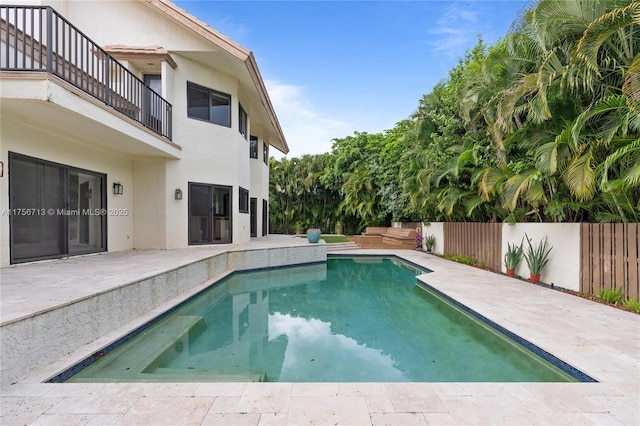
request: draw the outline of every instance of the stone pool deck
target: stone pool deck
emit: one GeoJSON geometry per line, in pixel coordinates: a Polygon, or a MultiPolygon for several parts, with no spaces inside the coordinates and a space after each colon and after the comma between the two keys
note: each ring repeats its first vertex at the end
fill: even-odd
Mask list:
{"type": "MultiPolygon", "coordinates": [[[[412,250],[347,250],[341,254],[393,254],[434,270],[420,278],[438,290],[596,379],[599,383],[130,383],[50,384],[42,382],[205,286],[206,282],[192,286],[141,315],[88,342],[21,377],[7,381],[5,366],[12,363],[6,358],[21,341],[2,337],[2,388],[0,392],[0,425],[70,425],[299,425],[303,424],[378,425],[448,424],[629,425],[640,425],[640,316],[563,293],[412,250]]],[[[73,303],[153,276],[224,254],[237,265],[247,260],[236,258],[238,251],[254,250],[264,264],[296,263],[296,254],[303,261],[322,256],[326,247],[318,246],[312,256],[305,252],[306,241],[299,239],[275,236],[254,241],[244,246],[161,251],[132,251],[21,265],[0,270],[0,322],[2,328],[73,303]],[[285,250],[278,260],[265,254],[271,249],[285,250]]],[[[215,264],[208,263],[210,279],[216,279],[215,264]]],[[[197,280],[200,274],[188,272],[185,276],[197,280]]]]}

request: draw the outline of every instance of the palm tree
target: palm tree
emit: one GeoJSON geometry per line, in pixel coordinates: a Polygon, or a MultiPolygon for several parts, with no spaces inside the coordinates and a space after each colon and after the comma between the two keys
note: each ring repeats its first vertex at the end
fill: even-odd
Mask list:
{"type": "Polygon", "coordinates": [[[526,65],[536,64],[503,92],[498,103],[495,134],[513,138],[538,132],[538,137],[519,144],[530,149],[531,157],[522,172],[510,177],[504,184],[503,203],[512,211],[521,199],[535,207],[541,202],[548,202],[564,192],[553,180],[560,180],[569,191],[564,203],[572,209],[574,201],[587,203],[603,191],[619,190],[628,191],[638,186],[638,157],[637,143],[640,119],[636,111],[638,78],[636,64],[640,47],[640,3],[614,0],[595,2],[541,0],[525,14],[510,39],[513,52],[519,52],[518,63],[524,57],[532,59],[526,65]],[[619,160],[632,169],[621,177],[619,160]],[[573,102],[574,112],[566,106],[573,102]],[[546,133],[544,139],[539,131],[546,133]]]}

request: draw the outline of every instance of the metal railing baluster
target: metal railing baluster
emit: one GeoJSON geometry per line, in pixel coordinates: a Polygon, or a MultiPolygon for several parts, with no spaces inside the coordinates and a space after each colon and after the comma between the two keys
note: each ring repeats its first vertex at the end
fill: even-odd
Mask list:
{"type": "Polygon", "coordinates": [[[2,60],[2,69],[13,70],[40,70],[54,74],[100,100],[155,132],[168,139],[172,139],[172,106],[130,71],[116,60],[52,8],[48,6],[0,6],[0,18],[4,26],[4,33],[0,32],[0,40],[4,41],[2,60]]]}

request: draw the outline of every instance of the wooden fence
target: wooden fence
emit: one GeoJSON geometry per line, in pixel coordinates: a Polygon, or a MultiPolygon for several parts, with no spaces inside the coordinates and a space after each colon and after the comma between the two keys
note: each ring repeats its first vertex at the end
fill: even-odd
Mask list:
{"type": "Polygon", "coordinates": [[[624,224],[586,224],[581,224],[581,266],[580,291],[586,293],[597,295],[603,289],[621,289],[622,297],[640,299],[640,224],[636,223],[624,224]]]}
{"type": "Polygon", "coordinates": [[[444,240],[444,254],[463,255],[475,259],[479,262],[483,262],[485,266],[499,272],[502,265],[502,223],[473,223],[469,222],[459,223],[453,223],[447,222],[443,224],[444,240]]]}

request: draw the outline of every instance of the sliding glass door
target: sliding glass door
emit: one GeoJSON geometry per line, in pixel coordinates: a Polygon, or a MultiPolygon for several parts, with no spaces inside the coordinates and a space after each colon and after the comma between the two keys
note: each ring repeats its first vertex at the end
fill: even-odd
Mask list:
{"type": "Polygon", "coordinates": [[[9,160],[9,191],[11,250],[11,263],[17,263],[106,250],[106,216],[99,212],[106,206],[105,187],[105,175],[21,155],[10,153],[9,160]]]}
{"type": "Polygon", "coordinates": [[[250,198],[250,237],[257,237],[257,199],[255,198],[250,198]]]}
{"type": "Polygon", "coordinates": [[[268,209],[268,201],[263,199],[262,204],[262,236],[267,236],[268,234],[268,224],[269,220],[268,209]]]}
{"type": "Polygon", "coordinates": [[[194,183],[189,183],[189,244],[232,243],[232,230],[231,201],[232,187],[208,184],[194,183]]]}
{"type": "Polygon", "coordinates": [[[69,254],[77,254],[98,251],[103,247],[103,217],[100,212],[104,205],[103,200],[104,193],[103,186],[104,179],[102,176],[75,170],[69,170],[69,210],[72,214],[68,215],[69,254]]]}

